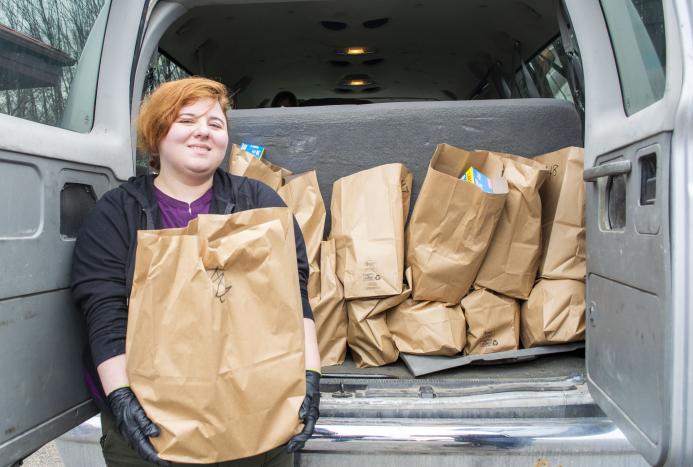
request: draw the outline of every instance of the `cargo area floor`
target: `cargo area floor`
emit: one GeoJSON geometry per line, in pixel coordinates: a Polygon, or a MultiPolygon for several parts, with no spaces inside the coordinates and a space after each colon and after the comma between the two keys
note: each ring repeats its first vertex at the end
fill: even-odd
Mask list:
{"type": "Polygon", "coordinates": [[[376,379],[420,380],[471,380],[477,384],[485,382],[492,383],[542,379],[559,379],[572,377],[585,378],[585,362],[583,349],[566,353],[542,356],[535,359],[501,364],[470,365],[451,369],[415,378],[400,359],[391,364],[379,367],[369,368],[357,368],[349,354],[343,364],[323,368],[323,378],[378,380],[376,379]]]}

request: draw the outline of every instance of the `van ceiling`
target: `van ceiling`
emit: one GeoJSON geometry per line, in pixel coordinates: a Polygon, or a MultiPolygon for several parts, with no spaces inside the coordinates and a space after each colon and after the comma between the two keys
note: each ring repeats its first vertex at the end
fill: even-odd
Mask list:
{"type": "Polygon", "coordinates": [[[520,41],[522,57],[526,60],[548,43],[558,32],[555,0],[379,0],[301,1],[274,3],[225,3],[219,0],[207,5],[202,1],[176,0],[190,9],[174,23],[160,41],[160,48],[190,72],[218,79],[234,90],[238,89],[237,106],[242,109],[263,106],[280,90],[292,91],[300,101],[333,98],[365,99],[375,102],[391,101],[468,99],[497,61],[507,74],[520,65],[513,54],[515,41],[520,41]],[[339,56],[335,51],[350,46],[375,48],[374,53],[360,56],[339,56]],[[340,86],[340,82],[353,75],[373,80],[372,84],[358,87],[340,86]]]}

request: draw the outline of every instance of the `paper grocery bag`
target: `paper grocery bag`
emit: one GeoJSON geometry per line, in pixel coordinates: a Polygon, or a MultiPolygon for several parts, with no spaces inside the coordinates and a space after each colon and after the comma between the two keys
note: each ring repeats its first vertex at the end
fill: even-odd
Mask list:
{"type": "Polygon", "coordinates": [[[480,151],[469,151],[444,144],[439,144],[432,158],[427,174],[413,210],[407,231],[407,263],[413,270],[413,299],[451,303],[458,303],[471,287],[486,252],[502,211],[508,191],[506,181],[502,178],[503,164],[499,157],[491,153],[480,151]],[[458,178],[471,166],[490,178],[493,192],[486,192],[480,187],[458,178]]]}
{"type": "Polygon", "coordinates": [[[335,239],[337,251],[337,273],[344,286],[346,299],[380,297],[399,294],[402,290],[404,263],[404,227],[408,212],[413,176],[403,164],[387,164],[353,174],[338,180],[334,183],[331,206],[332,226],[330,237],[335,239]]]}
{"type": "Polygon", "coordinates": [[[161,435],[151,440],[157,452],[166,460],[185,463],[212,463],[247,457],[265,452],[286,442],[300,430],[298,412],[305,395],[305,364],[302,308],[298,280],[292,215],[287,208],[268,208],[245,211],[230,215],[201,215],[185,228],[154,231],[139,231],[132,293],[130,297],[126,346],[127,372],[132,389],[148,415],[161,430],[161,435]]]}
{"type": "Polygon", "coordinates": [[[556,280],[540,279],[533,289],[527,301],[523,303],[521,311],[521,341],[525,348],[578,341],[583,340],[585,336],[585,286],[582,281],[570,280],[556,280]]]}
{"type": "Polygon", "coordinates": [[[318,296],[320,284],[320,248],[323,237],[326,214],[325,206],[320,191],[315,170],[302,173],[287,175],[283,178],[283,185],[276,191],[292,212],[301,230],[305,243],[309,268],[308,291],[309,297],[318,296]]]}
{"type": "Polygon", "coordinates": [[[567,279],[584,280],[586,271],[585,220],[585,185],[583,179],[584,154],[582,148],[568,147],[555,152],[535,157],[535,160],[546,165],[550,174],[540,191],[542,199],[542,232],[543,238],[542,255],[538,273],[540,277],[552,279],[567,279]]]}
{"type": "Polygon", "coordinates": [[[410,298],[386,313],[388,327],[392,334],[396,348],[401,352],[422,355],[439,355],[452,356],[462,351],[466,342],[466,323],[463,312],[459,304],[449,305],[440,302],[422,301],[415,301],[410,298]]]}
{"type": "Polygon", "coordinates": [[[544,164],[527,158],[494,152],[503,160],[503,176],[508,182],[508,192],[503,211],[475,281],[475,288],[487,288],[507,296],[523,299],[528,297],[535,280],[541,254],[541,216],[542,208],[539,190],[548,175],[548,171],[544,164]]]}
{"type": "Polygon", "coordinates": [[[518,303],[515,299],[498,295],[483,289],[479,289],[466,296],[461,302],[467,324],[467,340],[465,348],[465,355],[489,354],[497,352],[515,350],[519,349],[520,325],[520,308],[518,303]]]}
{"type": "Polygon", "coordinates": [[[360,368],[381,366],[396,361],[400,355],[396,347],[387,323],[387,311],[405,301],[411,294],[411,288],[405,284],[401,293],[387,298],[364,300],[355,300],[347,301],[348,324],[347,339],[349,347],[356,366],[360,368]]]}
{"type": "Polygon", "coordinates": [[[345,358],[347,342],[347,314],[344,299],[342,286],[336,275],[336,255],[334,239],[322,242],[320,250],[321,259],[319,275],[320,283],[318,297],[310,299],[316,327],[319,351],[321,358],[321,365],[324,367],[343,363],[345,358]]]}
{"type": "Polygon", "coordinates": [[[266,184],[276,191],[282,186],[283,180],[283,176],[289,175],[291,172],[268,162],[263,159],[259,159],[253,155],[242,149],[237,145],[233,143],[229,163],[229,172],[234,175],[243,176],[257,180],[266,184]]]}

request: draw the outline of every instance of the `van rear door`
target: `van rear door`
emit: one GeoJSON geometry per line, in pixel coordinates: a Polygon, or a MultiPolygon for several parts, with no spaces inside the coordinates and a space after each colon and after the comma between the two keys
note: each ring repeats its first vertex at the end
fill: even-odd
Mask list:
{"type": "Polygon", "coordinates": [[[585,150],[585,180],[587,184],[587,231],[588,253],[587,288],[587,344],[586,357],[589,389],[596,402],[621,429],[635,448],[652,464],[692,465],[693,422],[691,371],[693,363],[691,280],[693,191],[686,187],[693,180],[692,107],[691,102],[693,59],[690,3],[685,0],[603,0],[599,2],[565,1],[578,41],[584,67],[586,99],[585,150]]]}
{"type": "Polygon", "coordinates": [[[0,193],[0,381],[0,466],[12,465],[95,413],[83,379],[82,360],[85,338],[81,314],[73,306],[70,290],[70,269],[74,240],[82,219],[99,196],[135,172],[131,141],[130,98],[131,71],[145,0],[18,0],[0,2],[0,193]]]}

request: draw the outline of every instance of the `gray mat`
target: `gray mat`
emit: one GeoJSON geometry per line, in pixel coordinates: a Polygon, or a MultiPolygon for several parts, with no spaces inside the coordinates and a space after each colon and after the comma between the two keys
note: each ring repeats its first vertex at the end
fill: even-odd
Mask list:
{"type": "Polygon", "coordinates": [[[407,354],[401,353],[400,357],[410,371],[415,377],[462,366],[473,364],[494,364],[509,363],[531,359],[544,355],[573,351],[579,349],[584,348],[585,342],[575,342],[566,344],[546,346],[512,351],[500,352],[491,354],[448,357],[442,356],[427,356],[407,354]]]}

